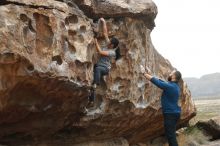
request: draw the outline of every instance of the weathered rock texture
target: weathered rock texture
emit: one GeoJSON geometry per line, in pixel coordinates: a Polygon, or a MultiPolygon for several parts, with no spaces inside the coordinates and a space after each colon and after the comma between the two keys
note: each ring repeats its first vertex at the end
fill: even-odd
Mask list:
{"type": "MultiPolygon", "coordinates": [[[[161,91],[152,85],[145,81],[139,70],[139,65],[142,64],[150,67],[154,74],[161,78],[166,78],[169,73],[173,68],[168,60],[164,59],[154,48],[151,42],[150,34],[154,26],[154,19],[157,13],[157,9],[154,3],[150,0],[141,0],[137,1],[131,0],[77,0],[73,1],[35,0],[1,0],[0,5],[0,142],[10,145],[23,145],[27,143],[34,145],[45,142],[48,145],[72,145],[75,143],[88,145],[87,141],[94,141],[96,144],[101,142],[102,145],[133,144],[151,139],[163,133],[163,120],[161,111],[160,100],[161,91]],[[110,36],[117,36],[120,40],[120,46],[122,50],[123,57],[114,64],[109,75],[105,78],[105,82],[98,95],[96,103],[96,109],[89,110],[87,114],[84,113],[84,108],[87,102],[88,91],[88,87],[92,81],[93,66],[97,59],[97,55],[93,43],[94,28],[98,23],[94,20],[100,17],[106,18],[110,36]]],[[[179,125],[180,126],[188,122],[188,120],[194,116],[195,108],[191,100],[190,93],[186,85],[182,83],[182,95],[180,99],[180,103],[183,111],[179,125]]],[[[101,45],[103,40],[99,39],[101,45]]]]}
{"type": "Polygon", "coordinates": [[[199,121],[196,125],[200,128],[207,134],[210,136],[211,136],[212,140],[220,139],[220,115],[219,117],[215,117],[211,119],[203,121],[199,121]]]}

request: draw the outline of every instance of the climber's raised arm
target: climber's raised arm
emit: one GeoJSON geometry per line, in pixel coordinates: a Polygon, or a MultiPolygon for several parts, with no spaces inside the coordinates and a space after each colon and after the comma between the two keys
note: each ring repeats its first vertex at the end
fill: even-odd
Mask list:
{"type": "Polygon", "coordinates": [[[144,74],[145,78],[153,83],[153,84],[162,89],[165,90],[169,88],[170,88],[170,86],[169,82],[166,82],[160,79],[153,76],[152,75],[150,70],[147,66],[146,71],[145,69],[141,64],[140,66],[141,72],[144,74]]]}
{"type": "Polygon", "coordinates": [[[144,73],[145,78],[150,81],[153,77],[152,75],[148,73],[144,73]]]}
{"type": "Polygon", "coordinates": [[[103,34],[108,44],[109,42],[110,44],[110,40],[108,36],[108,32],[106,22],[104,18],[100,18],[100,20],[102,24],[103,34]]]}
{"type": "Polygon", "coordinates": [[[94,38],[94,41],[97,52],[101,55],[105,56],[109,56],[109,52],[107,51],[105,51],[101,50],[101,49],[96,38],[94,38]]]}
{"type": "Polygon", "coordinates": [[[146,79],[150,81],[153,77],[149,68],[147,66],[146,70],[143,65],[140,65],[140,69],[141,73],[145,76],[146,79]]]}

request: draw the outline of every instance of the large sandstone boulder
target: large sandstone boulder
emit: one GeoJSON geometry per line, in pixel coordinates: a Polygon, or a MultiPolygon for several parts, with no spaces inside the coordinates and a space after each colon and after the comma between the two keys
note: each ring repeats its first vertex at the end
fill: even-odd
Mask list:
{"type": "MultiPolygon", "coordinates": [[[[2,0],[0,3],[0,142],[12,145],[17,145],[45,143],[53,145],[57,145],[92,142],[99,143],[103,141],[107,145],[114,145],[114,140],[125,145],[138,143],[158,136],[163,133],[163,121],[160,102],[161,90],[148,83],[140,73],[139,66],[141,64],[148,66],[156,76],[166,79],[169,73],[173,68],[169,61],[163,58],[154,48],[151,41],[150,34],[154,25],[154,19],[157,13],[157,9],[154,3],[150,0],[141,0],[137,2],[133,0],[86,0],[82,1],[78,0],[69,1],[39,0],[2,0]],[[84,108],[87,102],[88,88],[92,81],[93,67],[97,59],[97,55],[93,43],[94,30],[97,25],[96,19],[101,16],[106,18],[110,36],[115,36],[119,38],[123,57],[113,65],[112,69],[109,75],[105,77],[105,82],[102,86],[96,100],[96,108],[84,113],[84,108]]],[[[182,109],[182,114],[179,126],[186,124],[195,114],[195,108],[191,98],[190,93],[185,83],[181,83],[182,91],[180,102],[182,109]]],[[[102,37],[98,40],[102,44],[102,37]]]]}

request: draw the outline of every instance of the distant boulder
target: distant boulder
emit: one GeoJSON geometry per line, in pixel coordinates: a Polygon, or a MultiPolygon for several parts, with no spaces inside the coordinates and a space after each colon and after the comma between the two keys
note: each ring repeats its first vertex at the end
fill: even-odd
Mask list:
{"type": "Polygon", "coordinates": [[[198,127],[203,129],[205,133],[211,136],[212,138],[212,140],[220,139],[220,116],[207,120],[203,121],[196,122],[198,123],[196,124],[198,127]]]}

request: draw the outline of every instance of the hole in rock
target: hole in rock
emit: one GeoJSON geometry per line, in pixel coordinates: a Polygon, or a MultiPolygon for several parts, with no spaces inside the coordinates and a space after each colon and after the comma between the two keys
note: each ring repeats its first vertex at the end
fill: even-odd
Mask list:
{"type": "Polygon", "coordinates": [[[64,22],[60,22],[60,26],[62,29],[66,29],[65,24],[64,22]]]}
{"type": "Polygon", "coordinates": [[[0,60],[4,60],[6,62],[14,62],[16,58],[15,54],[10,52],[6,52],[2,54],[0,54],[0,60]]]}
{"type": "Polygon", "coordinates": [[[37,37],[36,44],[37,53],[42,54],[42,50],[40,49],[45,48],[50,48],[52,46],[53,42],[53,40],[54,34],[50,25],[50,21],[49,17],[38,13],[34,13],[33,16],[36,22],[36,33],[37,37]]]}
{"type": "Polygon", "coordinates": [[[58,65],[61,65],[63,63],[62,59],[60,55],[57,55],[52,57],[52,61],[56,61],[58,65]]]}
{"type": "Polygon", "coordinates": [[[61,38],[63,39],[63,47],[65,52],[68,51],[72,54],[72,53],[76,53],[76,49],[74,45],[70,42],[68,40],[66,37],[61,38]]]}
{"type": "Polygon", "coordinates": [[[73,45],[68,42],[69,49],[71,53],[76,53],[76,49],[74,45],[73,45]]]}
{"type": "Polygon", "coordinates": [[[33,71],[34,70],[34,66],[31,64],[27,66],[27,68],[29,71],[33,71]]]}
{"type": "Polygon", "coordinates": [[[86,31],[86,27],[87,26],[83,25],[81,26],[80,27],[80,32],[85,33],[86,31]]]}
{"type": "Polygon", "coordinates": [[[22,14],[20,14],[20,18],[22,22],[26,22],[30,19],[26,16],[28,15],[22,14]]]}
{"type": "Polygon", "coordinates": [[[69,36],[73,37],[78,33],[74,30],[68,30],[68,34],[69,36]]]}
{"type": "Polygon", "coordinates": [[[71,23],[78,23],[78,17],[76,15],[72,15],[65,18],[65,24],[69,25],[67,24],[71,23]]]}
{"type": "Polygon", "coordinates": [[[68,6],[73,7],[74,7],[74,6],[73,2],[69,1],[67,3],[68,6]]]}
{"type": "Polygon", "coordinates": [[[81,79],[78,75],[77,77],[77,81],[81,81],[81,79]]]}
{"type": "Polygon", "coordinates": [[[36,32],[32,25],[32,21],[30,20],[29,19],[28,26],[31,31],[32,32],[36,33],[36,32]]]}
{"type": "Polygon", "coordinates": [[[16,54],[9,52],[5,52],[7,53],[2,54],[8,57],[14,57],[15,55],[16,54]]]}
{"type": "Polygon", "coordinates": [[[75,64],[77,67],[81,67],[83,65],[78,59],[77,61],[76,59],[75,64]]]}
{"type": "Polygon", "coordinates": [[[92,67],[92,63],[88,62],[86,65],[86,68],[89,69],[92,67]]]}
{"type": "Polygon", "coordinates": [[[78,35],[78,38],[81,43],[85,42],[84,41],[84,39],[83,35],[78,35]]]}

